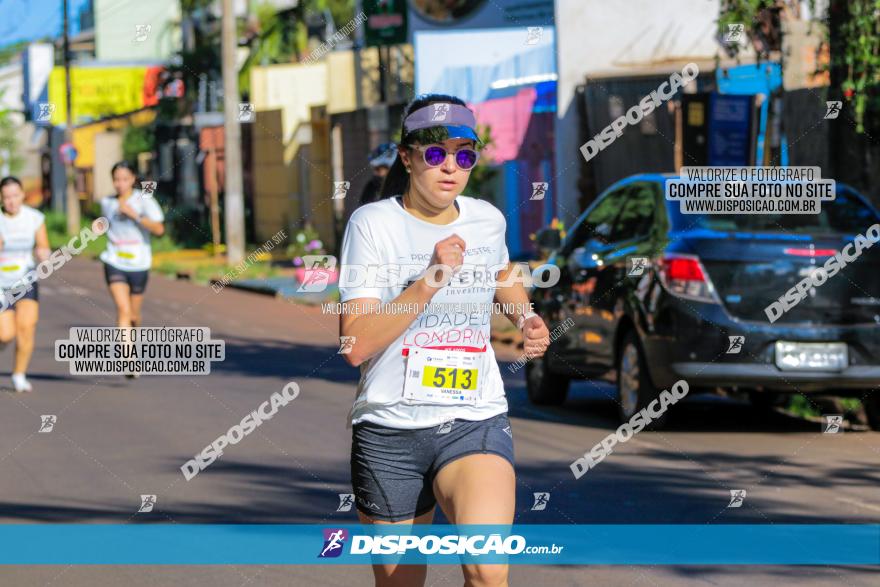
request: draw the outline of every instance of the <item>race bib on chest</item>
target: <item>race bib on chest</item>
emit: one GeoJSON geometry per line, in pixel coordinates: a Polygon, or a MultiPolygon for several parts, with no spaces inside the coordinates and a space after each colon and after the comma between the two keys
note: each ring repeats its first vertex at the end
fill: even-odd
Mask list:
{"type": "Polygon", "coordinates": [[[406,366],[406,375],[403,396],[407,403],[416,404],[455,405],[474,405],[480,396],[480,392],[484,375],[483,363],[485,353],[455,351],[414,347],[409,349],[406,366]]]}
{"type": "Polygon", "coordinates": [[[117,242],[113,244],[116,248],[116,253],[119,258],[128,261],[135,261],[139,256],[140,248],[141,246],[139,242],[117,242]]]}
{"type": "Polygon", "coordinates": [[[11,273],[19,271],[22,267],[21,261],[17,258],[11,257],[0,257],[0,273],[11,273]]]}
{"type": "Polygon", "coordinates": [[[25,268],[31,256],[34,244],[32,235],[19,233],[13,234],[7,234],[4,239],[3,249],[0,253],[0,274],[7,274],[19,272],[25,268]]]}

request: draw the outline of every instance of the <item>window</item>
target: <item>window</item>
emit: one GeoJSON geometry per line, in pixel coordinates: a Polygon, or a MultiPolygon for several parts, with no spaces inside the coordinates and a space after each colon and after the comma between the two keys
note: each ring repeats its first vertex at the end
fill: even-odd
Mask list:
{"type": "Polygon", "coordinates": [[[591,239],[606,244],[610,242],[615,219],[623,206],[629,185],[614,191],[602,198],[590,212],[575,226],[567,240],[563,250],[564,254],[568,254],[576,248],[584,246],[591,239]]]}
{"type": "Polygon", "coordinates": [[[620,242],[649,235],[652,226],[656,204],[656,195],[653,184],[641,182],[629,186],[624,203],[623,210],[616,220],[612,236],[612,242],[620,242]]]}

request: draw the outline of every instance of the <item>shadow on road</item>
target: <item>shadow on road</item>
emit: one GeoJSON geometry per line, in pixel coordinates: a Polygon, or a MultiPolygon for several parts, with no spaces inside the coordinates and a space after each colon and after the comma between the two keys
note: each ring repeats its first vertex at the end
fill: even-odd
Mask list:
{"type": "Polygon", "coordinates": [[[225,337],[225,361],[212,363],[212,373],[221,375],[225,373],[254,377],[311,378],[322,379],[338,383],[357,383],[360,377],[360,370],[347,364],[341,355],[337,354],[337,348],[328,346],[295,344],[281,341],[262,339],[225,337]]]}
{"type": "MultiPolygon", "coordinates": [[[[611,384],[578,382],[563,407],[533,407],[526,398],[521,374],[506,380],[518,458],[524,442],[547,443],[549,458],[520,461],[517,467],[517,523],[580,524],[636,523],[818,523],[865,522],[856,512],[841,521],[838,508],[827,508],[802,497],[796,502],[789,496],[805,489],[870,492],[880,484],[880,470],[846,457],[823,462],[821,468],[797,466],[797,456],[776,454],[773,446],[743,450],[689,450],[695,438],[681,433],[793,432],[820,432],[813,423],[731,401],[688,400],[677,406],[666,431],[641,433],[638,438],[646,441],[635,450],[618,451],[576,480],[568,465],[617,425],[611,384]],[[567,436],[564,450],[550,438],[528,437],[517,429],[517,419],[558,422],[586,429],[567,436]],[[741,508],[728,508],[731,488],[749,491],[741,508]],[[532,512],[535,491],[551,493],[546,510],[532,512]],[[835,519],[821,512],[837,511],[835,519]]],[[[102,503],[69,495],[65,505],[40,504],[38,499],[0,502],[0,519],[25,522],[63,522],[310,523],[357,522],[356,512],[337,512],[338,494],[351,492],[348,459],[317,454],[278,459],[270,464],[224,457],[187,483],[178,469],[193,454],[157,454],[162,464],[159,472],[175,489],[159,497],[155,513],[134,515],[138,505],[127,499],[102,503]]],[[[226,338],[226,361],[214,365],[213,372],[258,377],[309,377],[354,384],[359,371],[348,366],[332,347],[313,345],[292,345],[286,342],[245,338],[226,338]]],[[[813,437],[805,434],[803,452],[809,452],[813,437]]],[[[435,522],[445,521],[438,508],[435,522]]]]}
{"type": "MultiPolygon", "coordinates": [[[[870,489],[880,484],[880,471],[865,468],[862,462],[843,460],[828,464],[819,476],[810,467],[796,468],[772,453],[746,455],[724,452],[708,452],[694,457],[666,444],[661,433],[646,433],[654,444],[664,445],[651,451],[657,466],[645,466],[643,457],[629,454],[613,454],[579,479],[574,479],[568,465],[578,446],[556,460],[517,464],[517,523],[573,524],[837,523],[864,522],[863,518],[842,519],[822,514],[816,503],[790,501],[789,493],[807,488],[870,489]],[[749,491],[741,508],[728,508],[731,488],[749,491]],[[544,511],[532,511],[535,492],[550,491],[549,503],[544,511]],[[636,467],[632,461],[637,458],[642,462],[636,467]]],[[[340,493],[351,493],[348,460],[270,465],[226,458],[212,464],[189,482],[177,481],[171,499],[160,494],[155,512],[134,515],[138,504],[84,503],[61,506],[29,502],[0,503],[0,518],[16,522],[299,523],[357,523],[356,511],[336,512],[340,493]]],[[[168,455],[167,471],[177,476],[185,455],[168,455]]],[[[438,506],[435,523],[446,523],[438,506]]]]}
{"type": "MultiPolygon", "coordinates": [[[[824,516],[814,503],[792,503],[786,499],[788,491],[806,487],[847,489],[855,487],[872,488],[880,484],[880,472],[851,461],[836,462],[819,478],[813,470],[778,466],[779,457],[769,454],[747,456],[716,452],[699,455],[698,461],[671,448],[657,451],[656,456],[665,463],[662,467],[632,467],[627,455],[612,455],[577,481],[563,461],[517,465],[517,523],[548,524],[584,524],[843,523],[858,521],[824,516]],[[718,479],[719,471],[742,471],[745,477],[740,484],[749,492],[741,508],[728,508],[730,487],[718,479]],[[550,491],[549,503],[544,511],[532,511],[534,492],[550,491]]],[[[0,503],[0,518],[20,522],[290,523],[358,523],[355,511],[335,512],[339,502],[338,493],[350,493],[348,462],[311,463],[306,467],[269,465],[225,459],[218,461],[186,484],[176,486],[172,502],[160,494],[155,512],[135,515],[137,504],[114,504],[44,505],[34,502],[0,503]]],[[[168,458],[168,469],[177,471],[182,459],[168,458]]],[[[437,507],[435,523],[445,523],[445,518],[437,507]]]]}
{"type": "MultiPolygon", "coordinates": [[[[686,398],[671,408],[665,432],[678,432],[753,433],[757,432],[782,433],[821,432],[821,424],[775,410],[758,408],[747,402],[705,394],[686,398]]],[[[523,372],[510,376],[505,363],[501,363],[501,371],[505,376],[505,386],[511,416],[520,418],[602,428],[611,431],[619,426],[615,386],[605,381],[573,381],[566,402],[560,406],[537,406],[530,403],[526,392],[523,372]]]]}

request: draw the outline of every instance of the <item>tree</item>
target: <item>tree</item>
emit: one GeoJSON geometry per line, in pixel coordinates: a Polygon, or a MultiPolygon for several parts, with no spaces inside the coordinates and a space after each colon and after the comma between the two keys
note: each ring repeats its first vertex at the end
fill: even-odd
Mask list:
{"type": "Polygon", "coordinates": [[[307,56],[309,35],[306,24],[306,16],[312,14],[329,13],[334,25],[350,22],[354,15],[354,0],[303,0],[292,8],[279,11],[270,3],[264,2],[256,6],[255,17],[246,30],[250,52],[240,72],[239,85],[244,94],[249,87],[249,72],[251,67],[279,63],[299,62],[307,56]]]}
{"type": "Polygon", "coordinates": [[[0,175],[14,175],[19,173],[23,165],[24,161],[19,152],[19,144],[18,140],[19,128],[14,119],[14,111],[13,111],[2,106],[2,97],[5,92],[5,88],[0,91],[0,175]]]}
{"type": "MultiPolygon", "coordinates": [[[[816,0],[809,0],[808,4],[813,19],[826,21],[823,41],[831,46],[832,93],[840,93],[852,107],[857,133],[864,134],[868,122],[869,134],[880,132],[880,0],[831,0],[828,15],[816,15],[816,0]]],[[[781,45],[780,13],[788,9],[788,3],[782,0],[722,0],[718,22],[720,35],[727,34],[730,25],[745,24],[745,33],[757,51],[759,59],[767,59],[771,50],[781,45]]],[[[739,47],[736,43],[725,46],[731,56],[737,56],[739,47]]]]}
{"type": "Polygon", "coordinates": [[[862,134],[866,132],[866,122],[871,129],[870,135],[880,131],[880,0],[849,0],[832,2],[829,15],[831,27],[836,29],[832,42],[831,61],[832,71],[842,75],[832,75],[832,84],[838,83],[846,100],[852,103],[857,133],[862,134]]]}

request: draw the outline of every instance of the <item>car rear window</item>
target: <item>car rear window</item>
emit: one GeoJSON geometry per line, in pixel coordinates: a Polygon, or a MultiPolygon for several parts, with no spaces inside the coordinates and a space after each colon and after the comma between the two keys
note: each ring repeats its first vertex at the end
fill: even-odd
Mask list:
{"type": "Polygon", "coordinates": [[[678,202],[672,202],[670,208],[673,224],[676,230],[703,229],[722,231],[767,232],[787,232],[817,234],[859,234],[880,219],[877,212],[850,191],[844,189],[837,192],[835,200],[822,202],[820,214],[724,214],[702,215],[680,214],[678,202]]]}

